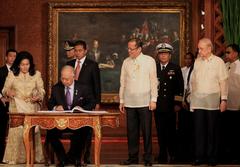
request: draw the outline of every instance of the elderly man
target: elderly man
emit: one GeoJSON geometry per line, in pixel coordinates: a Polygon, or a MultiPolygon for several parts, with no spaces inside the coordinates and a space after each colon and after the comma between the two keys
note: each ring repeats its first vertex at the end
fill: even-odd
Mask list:
{"type": "Polygon", "coordinates": [[[156,109],[157,93],[157,87],[156,66],[155,61],[152,57],[142,54],[142,42],[138,39],[129,39],[128,45],[128,49],[129,57],[124,60],[121,71],[120,84],[121,83],[119,97],[120,95],[120,103],[119,108],[122,113],[126,113],[127,125],[128,147],[128,153],[129,159],[123,162],[122,165],[138,164],[140,131],[141,128],[144,142],[144,162],[145,166],[152,166],[152,115],[152,111],[156,109]]]}
{"type": "Polygon", "coordinates": [[[170,62],[172,49],[174,48],[170,44],[166,43],[161,43],[156,47],[157,53],[157,57],[158,61],[157,66],[157,76],[160,83],[158,91],[157,108],[155,112],[155,121],[157,130],[159,149],[158,163],[174,163],[176,154],[176,111],[180,110],[181,102],[181,97],[183,94],[184,84],[181,70],[180,66],[170,62]],[[176,100],[179,100],[179,107],[177,107],[176,100]]]}
{"type": "MultiPolygon", "coordinates": [[[[74,71],[73,67],[67,65],[62,68],[61,73],[61,81],[54,85],[52,89],[51,96],[49,100],[48,107],[49,110],[54,110],[58,111],[69,110],[76,106],[80,106],[87,110],[91,110],[95,105],[95,100],[91,93],[90,94],[91,90],[85,85],[80,84],[78,81],[74,81],[74,71]]],[[[76,130],[67,129],[62,131],[57,129],[53,129],[48,131],[47,136],[56,154],[59,161],[59,167],[64,167],[70,160],[74,162],[76,167],[80,167],[81,165],[80,159],[81,159],[82,152],[85,146],[85,143],[88,132],[88,128],[84,127],[76,130]],[[65,152],[62,144],[60,140],[61,134],[66,131],[69,132],[69,131],[73,133],[71,140],[71,157],[68,157],[65,152]]]]}
{"type": "Polygon", "coordinates": [[[203,38],[198,42],[199,56],[195,62],[190,83],[191,87],[190,109],[194,111],[195,137],[195,158],[194,165],[199,165],[203,163],[207,160],[210,165],[216,165],[217,161],[218,142],[219,114],[226,109],[228,88],[227,81],[228,76],[226,68],[224,63],[222,59],[216,56],[212,53],[213,47],[211,40],[207,38],[203,38]]]}

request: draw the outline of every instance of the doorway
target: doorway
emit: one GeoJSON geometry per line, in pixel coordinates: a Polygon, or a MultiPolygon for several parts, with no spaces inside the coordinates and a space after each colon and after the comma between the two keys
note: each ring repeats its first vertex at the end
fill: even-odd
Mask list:
{"type": "Polygon", "coordinates": [[[5,62],[4,57],[5,59],[6,51],[10,48],[11,48],[15,49],[15,27],[0,27],[0,66],[3,66],[5,62]]]}

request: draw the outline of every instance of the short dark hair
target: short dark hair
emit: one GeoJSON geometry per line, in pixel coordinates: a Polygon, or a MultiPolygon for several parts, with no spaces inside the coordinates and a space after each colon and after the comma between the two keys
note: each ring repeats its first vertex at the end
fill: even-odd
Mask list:
{"type": "Polygon", "coordinates": [[[22,61],[22,60],[26,59],[29,60],[30,66],[29,70],[29,74],[32,76],[35,75],[36,71],[35,70],[35,66],[33,62],[33,57],[29,52],[25,51],[22,51],[18,53],[16,58],[11,68],[11,69],[16,77],[17,76],[18,76],[20,72],[20,70],[19,66],[22,61]]]}
{"type": "Polygon", "coordinates": [[[6,56],[11,52],[15,52],[17,55],[17,51],[15,49],[11,48],[6,51],[6,56]]]}
{"type": "Polygon", "coordinates": [[[132,38],[128,40],[128,44],[130,42],[135,42],[137,47],[141,47],[142,49],[143,44],[142,40],[138,38],[132,38]]]}
{"type": "Polygon", "coordinates": [[[85,41],[81,40],[79,40],[75,42],[74,45],[75,46],[80,45],[86,50],[87,49],[87,45],[85,41]]]}
{"type": "Polygon", "coordinates": [[[228,48],[228,47],[232,48],[232,50],[238,53],[240,52],[239,47],[237,44],[230,44],[226,47],[228,48]]]}
{"type": "Polygon", "coordinates": [[[186,55],[190,55],[191,58],[194,62],[195,58],[195,57],[193,53],[191,52],[187,52],[186,55]]]}

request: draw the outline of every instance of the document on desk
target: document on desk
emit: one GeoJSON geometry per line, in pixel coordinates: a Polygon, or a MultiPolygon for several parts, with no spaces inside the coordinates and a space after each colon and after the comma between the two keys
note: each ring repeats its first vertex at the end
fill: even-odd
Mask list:
{"type": "Polygon", "coordinates": [[[54,113],[52,112],[57,113],[80,113],[95,114],[105,114],[109,112],[105,111],[97,111],[85,110],[81,107],[80,106],[76,106],[71,110],[57,111],[56,110],[48,111],[37,111],[43,113],[43,112],[46,113],[54,113]]]}

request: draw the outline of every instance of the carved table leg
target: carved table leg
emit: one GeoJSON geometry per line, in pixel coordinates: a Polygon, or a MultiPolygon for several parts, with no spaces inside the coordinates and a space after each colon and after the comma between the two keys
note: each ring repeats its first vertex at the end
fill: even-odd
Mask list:
{"type": "Polygon", "coordinates": [[[101,142],[102,138],[101,140],[102,135],[101,131],[100,118],[98,117],[96,117],[95,120],[94,133],[95,131],[95,140],[94,147],[95,145],[94,151],[95,165],[96,167],[100,167],[100,154],[101,146],[101,142]]]}
{"type": "Polygon", "coordinates": [[[32,139],[31,130],[31,126],[30,128],[29,123],[28,125],[26,120],[25,119],[24,126],[24,130],[23,134],[24,140],[23,138],[26,151],[26,160],[27,158],[26,166],[28,167],[32,167],[33,165],[33,163],[31,161],[31,148],[32,150],[31,145],[32,139]]]}

